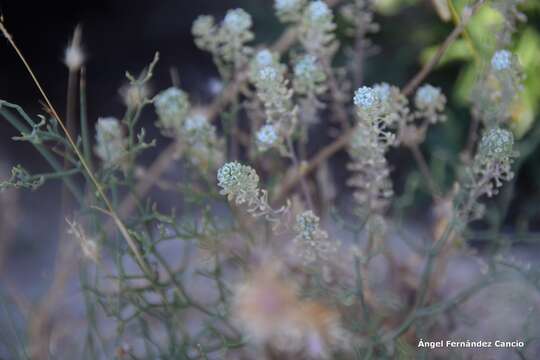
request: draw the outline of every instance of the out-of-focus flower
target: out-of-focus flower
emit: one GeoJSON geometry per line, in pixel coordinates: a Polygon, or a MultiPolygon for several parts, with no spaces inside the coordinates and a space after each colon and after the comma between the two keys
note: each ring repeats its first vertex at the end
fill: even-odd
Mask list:
{"type": "Polygon", "coordinates": [[[127,107],[131,109],[142,106],[145,101],[147,100],[150,95],[150,90],[147,84],[129,84],[124,86],[120,90],[120,94],[122,98],[124,103],[127,107]]]}
{"type": "Polygon", "coordinates": [[[331,11],[328,6],[324,1],[314,1],[309,4],[307,10],[307,15],[308,13],[310,19],[315,22],[320,21],[331,16],[331,11]]]}
{"type": "Polygon", "coordinates": [[[294,87],[296,92],[300,94],[304,94],[312,96],[323,93],[326,89],[325,80],[327,79],[323,69],[318,62],[316,57],[307,53],[297,61],[294,67],[294,87]]]}
{"type": "Polygon", "coordinates": [[[114,167],[120,165],[121,160],[125,157],[126,153],[127,141],[119,121],[113,117],[108,117],[104,118],[99,118],[96,127],[96,145],[95,150],[96,154],[104,163],[106,167],[114,167]]]}
{"type": "Polygon", "coordinates": [[[176,133],[181,129],[182,125],[190,110],[190,106],[187,94],[183,91],[175,87],[171,87],[157,94],[154,101],[154,105],[157,113],[160,126],[167,131],[176,133]]]}
{"type": "Polygon", "coordinates": [[[100,256],[99,246],[95,240],[87,236],[83,226],[75,221],[70,221],[66,219],[68,226],[67,233],[75,237],[81,247],[82,253],[85,258],[97,263],[99,262],[100,256]]]}
{"type": "Polygon", "coordinates": [[[256,133],[256,139],[260,149],[263,151],[273,146],[278,142],[279,138],[278,131],[274,125],[270,124],[264,126],[256,133]]]}
{"type": "Polygon", "coordinates": [[[251,16],[242,9],[238,8],[238,9],[229,10],[226,15],[223,23],[226,28],[233,33],[240,33],[249,29],[252,25],[252,20],[251,16]]]}
{"type": "Polygon", "coordinates": [[[491,65],[492,69],[496,71],[500,71],[508,69],[512,66],[512,54],[510,51],[506,50],[500,50],[496,52],[495,53],[491,60],[491,65]]]}
{"type": "Polygon", "coordinates": [[[423,117],[431,123],[435,123],[446,120],[445,116],[441,114],[445,107],[446,103],[446,98],[442,93],[441,89],[428,84],[426,84],[418,89],[415,96],[415,104],[419,112],[418,117],[423,117]]]}
{"type": "Polygon", "coordinates": [[[301,10],[304,6],[307,0],[275,0],[274,5],[277,15],[280,20],[284,22],[292,21],[296,21],[300,18],[301,10]]]}
{"type": "Polygon", "coordinates": [[[337,44],[334,32],[336,28],[334,21],[334,16],[332,11],[324,1],[313,1],[308,4],[303,11],[299,20],[300,24],[299,31],[299,38],[302,45],[309,54],[316,56],[319,60],[327,59],[333,55],[337,48],[337,44]]]}
{"type": "Polygon", "coordinates": [[[513,148],[514,144],[514,138],[512,132],[504,129],[498,128],[494,128],[487,131],[482,138],[479,147],[479,152],[485,156],[492,158],[507,158],[513,156],[514,152],[513,148]]]}
{"type": "Polygon", "coordinates": [[[81,45],[81,27],[77,26],[74,31],[74,34],[72,39],[65,50],[64,59],[64,63],[68,68],[70,72],[74,72],[79,70],[83,64],[85,60],[85,55],[81,45]]]}
{"type": "Polygon", "coordinates": [[[294,249],[294,253],[299,256],[305,265],[310,265],[319,260],[326,261],[330,260],[332,256],[336,255],[338,251],[339,243],[328,240],[328,235],[325,231],[321,230],[319,225],[320,219],[311,211],[305,211],[297,216],[294,228],[297,234],[293,241],[294,249]]]}
{"type": "Polygon", "coordinates": [[[263,49],[257,53],[255,57],[256,61],[259,66],[267,66],[272,65],[273,61],[273,54],[267,49],[263,49]]]}
{"type": "Polygon", "coordinates": [[[338,313],[330,308],[318,302],[301,300],[298,296],[298,289],[292,282],[284,280],[275,264],[265,265],[258,269],[244,282],[238,285],[235,290],[232,311],[234,321],[241,326],[249,341],[257,345],[266,345],[271,346],[280,351],[291,353],[301,352],[310,358],[326,358],[334,347],[341,343],[346,334],[340,326],[338,313]]]}

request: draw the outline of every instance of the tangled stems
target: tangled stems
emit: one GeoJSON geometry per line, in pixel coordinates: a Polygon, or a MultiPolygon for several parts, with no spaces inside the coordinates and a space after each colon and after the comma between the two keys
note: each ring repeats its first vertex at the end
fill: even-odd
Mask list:
{"type": "Polygon", "coordinates": [[[106,206],[111,217],[131,249],[136,258],[139,265],[144,272],[151,276],[151,272],[137,246],[126,227],[118,216],[99,182],[90,168],[84,156],[83,156],[68,130],[49,99],[26,59],[15,43],[12,37],[5,27],[3,21],[4,20],[0,20],[0,30],[4,35],[21,60],[43,98],[53,116],[58,122],[68,141],[89,178],[94,185],[99,195],[106,206]]]}
{"type": "MultiPolygon", "coordinates": [[[[298,171],[296,175],[289,180],[279,189],[275,198],[275,202],[278,203],[284,199],[287,195],[296,185],[302,177],[306,176],[312,172],[328,159],[346,147],[349,143],[350,139],[353,134],[352,130],[344,133],[331,143],[325,146],[308,161],[306,165],[302,167],[302,171],[298,171]]],[[[470,20],[478,11],[485,2],[484,0],[480,0],[471,7],[468,15],[463,18],[459,26],[454,28],[429,62],[403,87],[402,92],[405,96],[411,95],[414,91],[437,65],[446,51],[465,29],[470,20]]],[[[421,152],[417,150],[417,155],[421,155],[421,158],[424,158],[421,152]]],[[[423,170],[423,175],[430,179],[431,175],[427,176],[423,170]]],[[[426,163],[425,159],[421,162],[426,163]]]]}

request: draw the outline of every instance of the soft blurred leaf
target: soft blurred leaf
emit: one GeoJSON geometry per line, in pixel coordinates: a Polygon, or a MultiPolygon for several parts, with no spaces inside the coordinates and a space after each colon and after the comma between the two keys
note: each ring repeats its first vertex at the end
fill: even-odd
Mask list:
{"type": "MultiPolygon", "coordinates": [[[[450,62],[457,61],[469,60],[473,58],[470,48],[466,41],[463,39],[459,39],[454,42],[448,49],[438,64],[437,67],[443,66],[450,62]]],[[[440,45],[427,47],[421,54],[420,59],[422,64],[427,63],[435,54],[440,45]]]]}
{"type": "Polygon", "coordinates": [[[397,14],[402,8],[414,5],[419,2],[416,0],[379,0],[375,2],[376,11],[382,15],[389,16],[397,14]]]}

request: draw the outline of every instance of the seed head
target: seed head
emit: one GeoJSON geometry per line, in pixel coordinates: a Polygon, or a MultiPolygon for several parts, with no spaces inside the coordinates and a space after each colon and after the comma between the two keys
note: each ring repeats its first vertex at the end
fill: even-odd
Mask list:
{"type": "Polygon", "coordinates": [[[81,44],[81,27],[77,26],[75,29],[74,34],[72,39],[65,50],[64,61],[65,64],[71,72],[78,71],[84,63],[85,59],[85,55],[82,49],[81,44]]]}

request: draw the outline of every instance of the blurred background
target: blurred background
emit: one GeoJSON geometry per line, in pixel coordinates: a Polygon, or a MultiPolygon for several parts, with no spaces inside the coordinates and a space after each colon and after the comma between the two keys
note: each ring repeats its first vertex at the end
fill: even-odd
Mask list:
{"type": "MultiPolygon", "coordinates": [[[[200,14],[214,14],[220,19],[228,8],[242,7],[253,16],[257,43],[270,43],[281,35],[282,28],[274,14],[272,0],[159,0],[32,1],[28,0],[0,0],[0,7],[7,26],[58,109],[64,109],[68,72],[62,61],[64,50],[77,24],[82,24],[87,74],[88,110],[91,124],[101,116],[122,116],[124,109],[118,89],[126,83],[125,71],[137,74],[150,62],[155,52],[159,50],[161,58],[152,81],[153,90],[158,91],[171,85],[171,69],[178,72],[182,88],[188,91],[194,104],[206,104],[215,96],[217,73],[210,56],[194,47],[191,32],[192,21],[200,14]]],[[[1,194],[0,215],[0,283],[15,287],[29,300],[37,298],[48,286],[53,268],[60,221],[60,182],[48,182],[37,191],[9,191],[1,194]]],[[[452,21],[442,21],[431,0],[380,0],[376,20],[381,26],[381,31],[371,37],[376,51],[366,61],[365,84],[383,81],[402,86],[413,76],[453,28],[452,21]]],[[[463,146],[469,122],[468,96],[474,80],[473,54],[463,38],[451,47],[441,63],[428,79],[430,83],[442,87],[449,99],[448,122],[431,130],[423,149],[436,170],[435,176],[449,188],[454,174],[449,174],[444,164],[457,161],[458,152],[463,146]]],[[[523,8],[528,17],[528,24],[521,24],[513,45],[527,76],[523,102],[517,105],[513,121],[516,136],[526,138],[533,132],[540,136],[537,123],[540,101],[540,1],[530,0],[523,8]]],[[[507,232],[540,231],[540,148],[537,147],[525,161],[517,176],[516,184],[509,195],[510,209],[505,224],[507,232]]],[[[12,50],[2,38],[0,44],[0,99],[19,104],[31,115],[43,113],[37,90],[12,50]]],[[[0,180],[8,177],[11,166],[21,164],[32,173],[47,172],[47,167],[29,144],[10,140],[19,133],[2,119],[0,123],[0,180]]],[[[484,36],[495,19],[493,13],[483,12],[468,27],[472,41],[482,51],[484,36]]],[[[409,155],[395,150],[390,156],[397,193],[404,186],[402,176],[414,166],[409,155]]],[[[340,153],[335,163],[340,196],[347,196],[344,173],[345,153],[340,153]]],[[[153,110],[149,107],[143,115],[141,123],[148,131],[148,138],[158,137],[153,110]]],[[[429,197],[420,190],[415,196],[418,212],[411,215],[411,221],[426,213],[429,197]]],[[[146,154],[146,161],[150,161],[169,141],[159,136],[158,146],[146,154]]],[[[338,16],[338,33],[344,44],[351,41],[347,36],[338,16]]],[[[489,229],[489,222],[476,226],[489,229]]]]}

